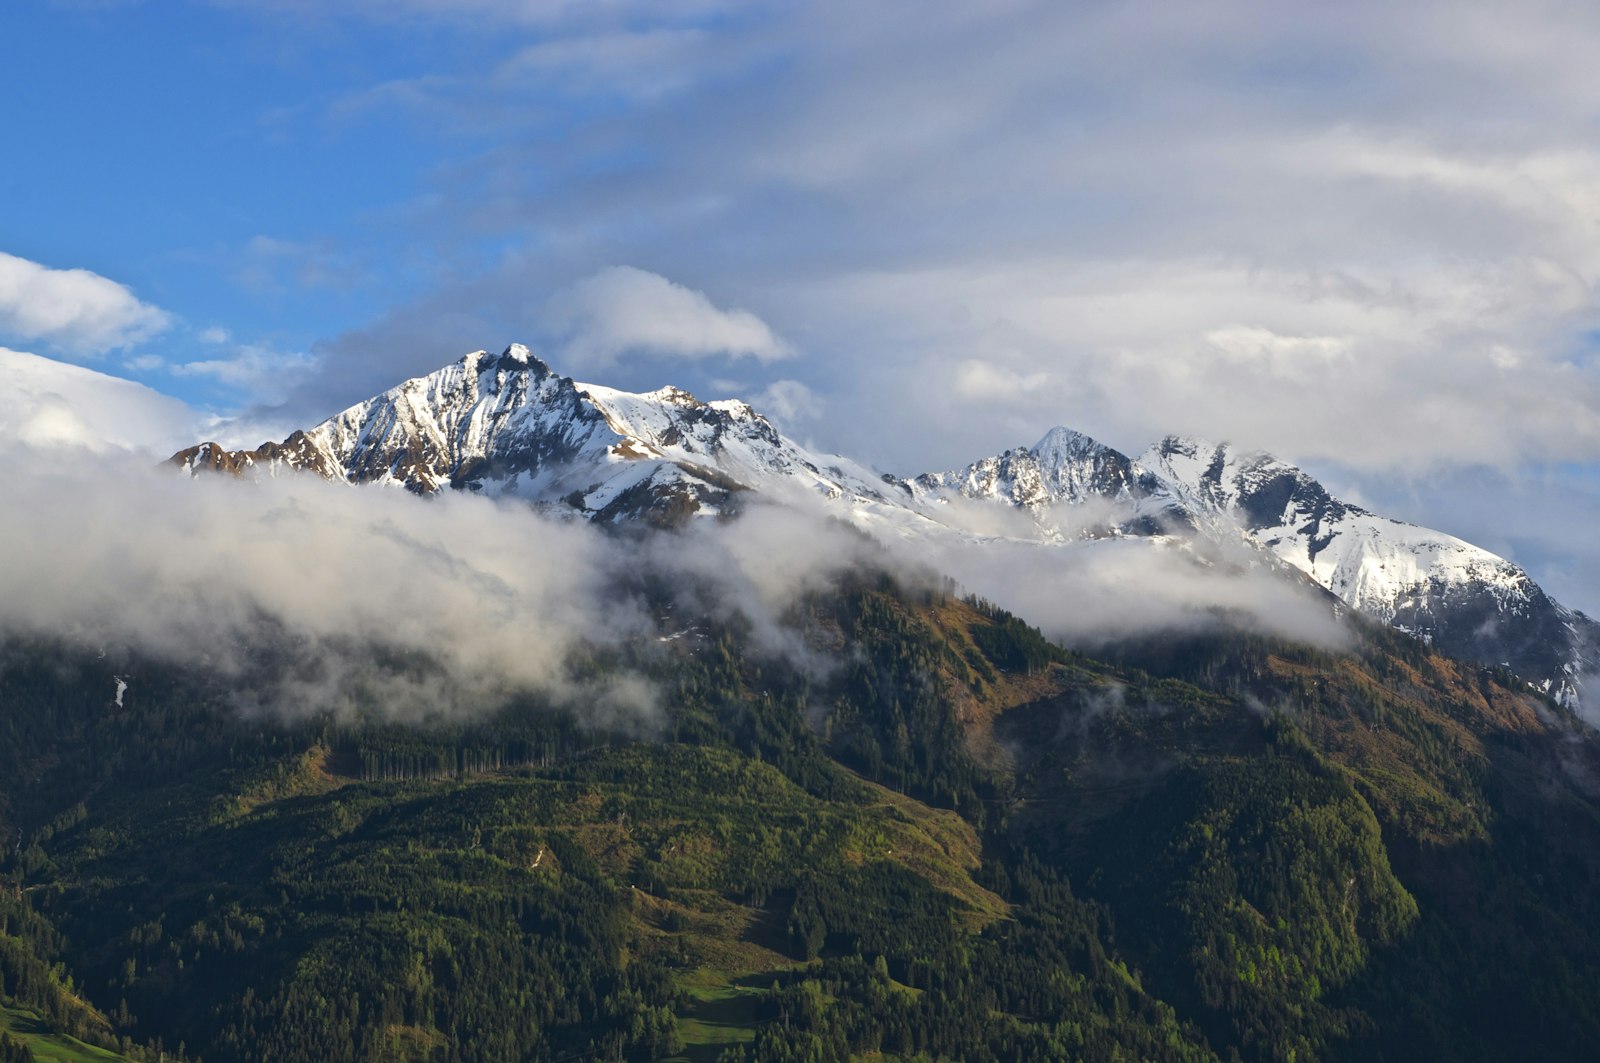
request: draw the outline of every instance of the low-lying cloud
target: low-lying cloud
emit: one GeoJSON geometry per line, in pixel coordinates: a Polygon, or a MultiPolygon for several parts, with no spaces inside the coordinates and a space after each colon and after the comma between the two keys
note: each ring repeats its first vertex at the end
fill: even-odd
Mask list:
{"type": "Polygon", "coordinates": [[[704,620],[744,619],[757,650],[815,670],[830,667],[784,626],[783,616],[800,597],[881,553],[865,536],[820,516],[760,505],[735,522],[696,521],[684,532],[644,538],[612,535],[579,520],[547,517],[526,504],[450,492],[426,500],[385,486],[351,487],[303,475],[247,481],[221,476],[188,477],[140,458],[57,446],[42,450],[12,443],[0,449],[7,468],[6,501],[0,516],[0,636],[56,637],[90,652],[150,658],[219,678],[237,710],[294,718],[323,713],[423,722],[489,713],[519,695],[534,694],[590,723],[651,733],[661,720],[654,690],[637,670],[662,636],[704,620]],[[644,574],[666,578],[678,591],[677,617],[658,618],[640,591],[644,574]],[[599,655],[627,662],[603,680],[576,677],[574,663],[599,655]]]}
{"type": "Polygon", "coordinates": [[[821,675],[838,663],[789,624],[792,606],[852,569],[887,569],[912,585],[932,585],[940,572],[1039,625],[1051,636],[1087,646],[1141,631],[1202,628],[1223,619],[1325,644],[1339,637],[1328,607],[1269,573],[1198,562],[1180,551],[1127,541],[1051,546],[950,532],[931,544],[892,533],[877,540],[834,518],[827,508],[756,501],[735,521],[700,520],[682,531],[646,537],[609,534],[578,520],[551,518],[523,504],[449,492],[425,501],[393,488],[348,486],[295,476],[251,482],[213,475],[193,480],[140,459],[12,447],[0,528],[0,635],[58,637],[87,650],[147,657],[218,677],[239,711],[297,718],[321,713],[420,722],[482,714],[530,692],[594,724],[652,733],[662,719],[654,692],[637,668],[664,637],[706,621],[742,620],[756,650],[821,675]],[[674,617],[659,618],[640,591],[642,574],[666,578],[677,591],[674,617]],[[620,667],[603,680],[577,678],[573,660],[619,650],[620,667]]]}
{"type": "Polygon", "coordinates": [[[928,565],[1039,627],[1047,636],[1088,652],[1123,638],[1156,632],[1182,634],[1229,625],[1326,647],[1345,646],[1349,637],[1336,618],[1331,600],[1265,566],[1202,560],[1187,550],[1162,541],[1130,538],[1054,543],[1010,539],[964,540],[953,537],[931,546],[924,556],[928,565]]]}
{"type": "Polygon", "coordinates": [[[110,467],[55,462],[45,473],[12,476],[0,522],[0,629],[66,637],[84,646],[127,650],[241,679],[240,705],[291,714],[366,709],[409,720],[449,714],[529,688],[566,700],[594,695],[578,688],[565,672],[569,654],[585,641],[612,644],[642,630],[643,616],[606,596],[607,560],[598,537],[584,528],[542,520],[531,512],[454,494],[423,503],[400,491],[346,488],[299,476],[251,484],[214,476],[192,481],[138,464],[110,467]],[[286,667],[262,674],[261,659],[285,654],[286,667]],[[381,673],[370,664],[379,655],[395,666],[381,673]]]}

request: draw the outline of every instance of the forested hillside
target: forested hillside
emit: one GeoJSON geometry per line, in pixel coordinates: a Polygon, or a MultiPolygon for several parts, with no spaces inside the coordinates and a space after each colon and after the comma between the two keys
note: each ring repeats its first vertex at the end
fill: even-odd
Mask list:
{"type": "Polygon", "coordinates": [[[736,617],[596,656],[589,670],[630,669],[653,683],[661,712],[652,725],[607,731],[528,695],[461,717],[407,725],[310,711],[294,722],[238,714],[222,679],[58,642],[9,642],[0,673],[0,882],[0,1006],[35,1013],[38,1026],[129,1057],[224,1060],[843,1060],[1580,1058],[1600,1033],[1600,806],[1594,733],[1508,676],[1442,659],[1408,638],[1354,621],[1351,650],[1334,653],[1232,632],[1118,645],[1096,660],[1065,651],[995,607],[858,573],[808,597],[784,619],[802,654],[779,653],[736,617]]]}

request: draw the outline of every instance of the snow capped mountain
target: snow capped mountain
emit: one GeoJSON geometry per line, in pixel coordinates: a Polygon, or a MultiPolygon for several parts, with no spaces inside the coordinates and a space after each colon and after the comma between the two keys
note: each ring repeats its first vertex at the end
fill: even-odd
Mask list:
{"type": "Polygon", "coordinates": [[[1558,696],[1571,701],[1584,675],[1600,665],[1600,624],[1550,599],[1518,565],[1453,536],[1382,517],[1339,500],[1305,472],[1268,454],[1180,437],[1167,437],[1135,461],[1069,429],[1056,428],[1033,448],[1013,450],[958,471],[918,477],[913,484],[932,498],[948,491],[1033,512],[1045,537],[1061,537],[1060,508],[1115,504],[1097,524],[1077,525],[1077,536],[1140,535],[1199,544],[1243,541],[1301,573],[1365,616],[1427,640],[1452,655],[1506,666],[1558,696]]]}
{"type": "Polygon", "coordinates": [[[845,458],[814,454],[782,438],[767,420],[742,401],[703,402],[674,387],[637,395],[579,382],[555,373],[520,344],[496,356],[479,350],[427,376],[411,379],[314,427],[250,451],[227,451],[212,442],[189,448],[171,459],[193,471],[206,469],[253,475],[303,470],[350,483],[390,483],[424,494],[450,488],[521,497],[533,503],[607,522],[637,517],[668,524],[694,513],[721,513],[737,505],[737,493],[779,481],[827,497],[882,501],[888,484],[845,458]]]}
{"type": "Polygon", "coordinates": [[[1378,621],[1423,638],[1452,655],[1507,666],[1559,696],[1571,698],[1584,673],[1594,669],[1600,647],[1600,624],[1551,600],[1519,565],[1447,534],[1379,516],[1333,497],[1320,483],[1296,467],[1261,452],[1239,453],[1228,446],[1170,437],[1149,450],[1139,461],[1172,487],[1181,501],[1197,513],[1231,521],[1248,540],[1305,574],[1353,608],[1378,621]]]}
{"type": "Polygon", "coordinates": [[[1173,515],[1164,486],[1122,454],[1072,429],[1056,426],[1031,448],[1016,448],[975,463],[962,470],[923,474],[909,482],[919,502],[935,506],[955,496],[1007,505],[1024,510],[1033,517],[1043,538],[1054,541],[1083,537],[1159,534],[1173,515]]]}
{"type": "Polygon", "coordinates": [[[1065,546],[1084,539],[1126,538],[1204,555],[1219,548],[1298,572],[1366,616],[1423,638],[1452,655],[1506,666],[1561,698],[1574,699],[1582,678],[1600,663],[1600,624],[1551,600],[1517,565],[1451,536],[1379,516],[1338,500],[1303,470],[1265,454],[1174,436],[1135,459],[1068,428],[1054,428],[1032,447],[1013,449],[960,469],[900,481],[838,456],[816,454],[785,438],[749,404],[735,400],[704,402],[673,386],[638,395],[562,377],[519,344],[495,355],[479,350],[433,373],[407,381],[312,428],[250,451],[228,451],[210,442],[181,451],[171,459],[191,472],[210,470],[252,476],[304,471],[342,482],[394,484],[424,494],[453,489],[520,498],[552,512],[607,523],[675,524],[691,516],[736,512],[746,492],[813,497],[867,530],[908,538],[1008,539],[1065,546]]]}

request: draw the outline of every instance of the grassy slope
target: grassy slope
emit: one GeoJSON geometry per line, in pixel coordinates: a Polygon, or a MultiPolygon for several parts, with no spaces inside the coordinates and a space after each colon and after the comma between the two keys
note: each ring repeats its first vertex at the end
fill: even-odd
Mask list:
{"type": "Polygon", "coordinates": [[[81,1042],[64,1034],[55,1032],[32,1011],[0,1005],[0,1031],[6,1031],[29,1048],[37,1060],[65,1063],[110,1063],[126,1060],[125,1056],[81,1042]]]}
{"type": "Polygon", "coordinates": [[[759,976],[732,977],[724,971],[701,968],[685,974],[677,981],[686,998],[679,1017],[679,1033],[685,1046],[682,1053],[670,1059],[684,1063],[713,1063],[721,1052],[730,1046],[750,1043],[754,1038],[756,1029],[768,1020],[761,1018],[762,987],[759,976]]]}

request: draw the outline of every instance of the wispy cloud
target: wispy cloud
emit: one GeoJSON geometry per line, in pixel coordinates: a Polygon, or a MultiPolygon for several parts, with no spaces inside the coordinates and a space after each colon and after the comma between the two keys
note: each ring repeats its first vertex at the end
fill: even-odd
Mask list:
{"type": "Polygon", "coordinates": [[[575,0],[348,0],[334,9],[315,0],[210,0],[217,6],[316,17],[366,18],[384,22],[413,22],[420,19],[504,26],[542,27],[574,23],[610,24],[638,17],[681,19],[693,19],[739,9],[741,5],[730,0],[601,0],[592,3],[575,0]]]}
{"type": "Polygon", "coordinates": [[[319,362],[314,356],[304,352],[279,350],[266,344],[238,344],[230,347],[222,356],[172,364],[165,368],[175,376],[202,377],[255,396],[262,402],[280,402],[319,362]]]}
{"type": "Polygon", "coordinates": [[[287,240],[265,235],[256,235],[234,256],[236,278],[246,289],[259,293],[281,293],[293,290],[318,289],[346,291],[364,282],[369,276],[368,271],[354,261],[350,254],[326,243],[287,240]]]}
{"type": "Polygon", "coordinates": [[[688,359],[723,357],[770,361],[790,356],[791,350],[759,317],[743,309],[721,309],[704,293],[676,283],[654,273],[628,266],[615,266],[586,277],[554,295],[547,304],[545,324],[558,338],[567,361],[576,366],[605,367],[626,354],[639,352],[688,359]]]}
{"type": "Polygon", "coordinates": [[[809,425],[825,414],[826,405],[821,396],[799,381],[790,379],[780,379],[772,383],[755,395],[750,400],[760,412],[776,420],[786,432],[794,433],[800,425],[809,425]]]}

